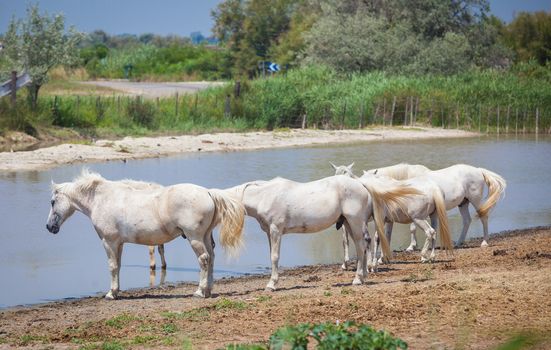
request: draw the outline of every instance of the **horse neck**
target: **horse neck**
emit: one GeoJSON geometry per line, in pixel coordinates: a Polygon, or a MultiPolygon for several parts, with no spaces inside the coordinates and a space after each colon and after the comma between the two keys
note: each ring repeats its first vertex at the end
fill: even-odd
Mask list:
{"type": "Polygon", "coordinates": [[[94,187],[93,189],[85,191],[81,190],[78,186],[74,186],[74,184],[71,184],[69,189],[66,191],[64,193],[71,202],[72,206],[77,210],[88,216],[90,216],[96,198],[96,194],[98,191],[99,184],[94,187]]]}

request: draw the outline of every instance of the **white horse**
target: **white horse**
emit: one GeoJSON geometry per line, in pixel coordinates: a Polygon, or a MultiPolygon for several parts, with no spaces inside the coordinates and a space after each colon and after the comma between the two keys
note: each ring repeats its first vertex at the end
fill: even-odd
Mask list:
{"type": "MultiPolygon", "coordinates": [[[[458,164],[440,170],[432,171],[425,171],[424,175],[436,182],[443,192],[448,211],[458,206],[463,220],[463,228],[456,245],[458,246],[462,245],[466,237],[467,232],[472,221],[469,211],[469,203],[473,205],[482,223],[484,235],[481,245],[483,247],[487,246],[489,237],[488,228],[488,216],[490,212],[495,206],[506,189],[506,181],[499,175],[486,169],[463,164],[458,164]],[[483,203],[483,195],[486,185],[488,188],[488,194],[486,199],[483,203]]],[[[382,174],[399,179],[410,178],[412,175],[423,171],[418,169],[418,165],[399,164],[395,166],[370,170],[366,173],[375,174],[382,174]]],[[[412,245],[415,241],[415,231],[412,231],[412,245]]]]}
{"type": "Polygon", "coordinates": [[[159,185],[127,180],[119,181],[109,181],[97,174],[84,169],[81,175],[72,182],[57,184],[52,183],[51,207],[46,226],[51,233],[57,233],[65,220],[78,210],[90,218],[107,254],[111,276],[111,287],[105,298],[115,299],[119,291],[119,276],[122,252],[124,243],[134,243],[148,245],[159,245],[185,234],[197,256],[201,271],[199,286],[194,295],[200,297],[210,297],[213,283],[213,271],[214,255],[211,232],[221,222],[220,238],[222,246],[236,251],[241,245],[244,211],[243,205],[220,190],[207,189],[193,184],[182,184],[165,187],[159,185]]]}
{"type": "MultiPolygon", "coordinates": [[[[369,171],[367,172],[372,174],[375,172],[379,175],[387,176],[397,180],[402,180],[407,179],[421,175],[431,171],[430,169],[422,165],[413,165],[402,163],[396,165],[369,171]]],[[[352,167],[354,166],[354,162],[347,166],[337,166],[330,162],[335,171],[335,175],[347,175],[353,178],[358,178],[353,172],[352,167]]],[[[410,245],[406,248],[406,252],[413,252],[417,246],[416,233],[417,226],[413,221],[410,225],[410,245]]],[[[346,269],[346,265],[349,260],[348,245],[349,243],[347,234],[345,228],[342,233],[343,237],[343,243],[345,258],[342,269],[346,269]]],[[[392,232],[392,229],[388,234],[387,238],[390,242],[392,232]]]]}
{"type": "MultiPolygon", "coordinates": [[[[398,186],[408,186],[416,189],[420,195],[405,197],[403,198],[404,204],[398,207],[386,207],[385,203],[374,203],[374,208],[385,208],[384,212],[375,210],[375,215],[384,216],[386,223],[385,235],[379,233],[379,237],[386,237],[389,241],[392,231],[393,223],[399,223],[406,224],[413,223],[426,233],[427,238],[421,253],[421,262],[432,261],[435,257],[436,228],[438,223],[442,245],[444,249],[451,251],[453,246],[450,234],[444,197],[441,189],[435,182],[425,176],[421,176],[406,180],[395,180],[389,177],[370,174],[365,174],[358,180],[370,189],[370,193],[384,192],[393,187],[398,186]],[[429,244],[431,244],[432,248],[430,256],[427,256],[429,244]],[[426,217],[430,217],[431,221],[429,225],[426,217]]],[[[374,261],[376,258],[376,246],[373,255],[374,261]]],[[[383,232],[381,229],[377,232],[383,232]]],[[[389,255],[382,255],[389,257],[389,255]]]]}
{"type": "MultiPolygon", "coordinates": [[[[356,274],[352,285],[362,284],[367,274],[367,261],[368,257],[367,244],[368,239],[367,222],[372,215],[372,207],[368,190],[359,182],[344,176],[334,176],[307,183],[300,183],[281,178],[276,178],[269,181],[259,181],[249,182],[226,190],[241,198],[246,209],[247,215],[254,217],[259,223],[262,229],[268,235],[271,255],[272,269],[271,278],[265,289],[275,291],[278,280],[278,264],[280,252],[281,236],[287,233],[312,233],[321,231],[336,223],[337,227],[344,225],[354,241],[358,258],[356,274]]],[[[396,205],[395,198],[413,193],[410,188],[402,187],[397,187],[383,194],[384,198],[377,201],[389,201],[388,206],[396,205]]],[[[382,248],[384,252],[389,253],[389,247],[386,239],[381,239],[382,248]]]]}

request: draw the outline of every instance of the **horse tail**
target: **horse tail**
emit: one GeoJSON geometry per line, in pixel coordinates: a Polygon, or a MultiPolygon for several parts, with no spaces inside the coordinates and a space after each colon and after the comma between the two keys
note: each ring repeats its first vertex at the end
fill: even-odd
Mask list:
{"type": "Polygon", "coordinates": [[[372,197],[373,205],[373,211],[376,228],[379,233],[379,237],[384,255],[389,257],[391,255],[390,246],[385,234],[384,225],[384,217],[385,211],[392,221],[396,216],[397,210],[407,211],[407,196],[422,194],[418,190],[406,185],[392,185],[378,181],[375,185],[372,181],[360,181],[368,191],[372,197]]]}
{"type": "Polygon", "coordinates": [[[244,225],[245,208],[242,203],[226,194],[221,190],[209,189],[208,192],[215,205],[215,214],[213,222],[221,224],[220,233],[220,244],[229,251],[231,255],[236,255],[242,246],[242,233],[244,225]]]}
{"type": "Polygon", "coordinates": [[[434,200],[439,223],[439,229],[440,237],[442,248],[448,251],[453,251],[453,245],[450,233],[446,207],[443,195],[441,189],[436,185],[433,191],[433,196],[434,200]]]}
{"type": "Polygon", "coordinates": [[[484,180],[488,187],[488,195],[486,200],[484,204],[478,208],[477,213],[479,217],[487,217],[490,211],[497,203],[501,196],[504,192],[506,188],[506,182],[504,178],[497,174],[488,170],[483,168],[478,168],[481,170],[484,180]]]}

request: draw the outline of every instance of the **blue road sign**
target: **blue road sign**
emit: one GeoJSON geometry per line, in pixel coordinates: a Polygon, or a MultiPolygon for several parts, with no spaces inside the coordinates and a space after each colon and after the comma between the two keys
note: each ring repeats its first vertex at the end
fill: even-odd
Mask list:
{"type": "Polygon", "coordinates": [[[268,69],[273,72],[276,72],[280,71],[280,68],[278,64],[274,63],[269,63],[268,69]]]}

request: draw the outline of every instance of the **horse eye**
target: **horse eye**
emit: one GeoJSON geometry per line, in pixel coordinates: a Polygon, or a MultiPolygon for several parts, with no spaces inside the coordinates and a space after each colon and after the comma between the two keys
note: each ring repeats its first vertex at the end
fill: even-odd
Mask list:
{"type": "Polygon", "coordinates": [[[51,206],[53,207],[55,203],[55,200],[51,200],[51,206]]]}

